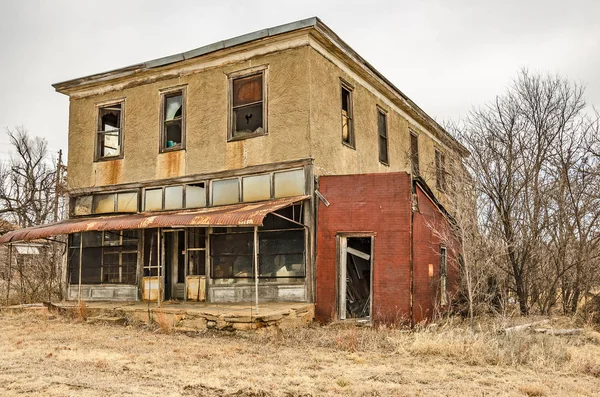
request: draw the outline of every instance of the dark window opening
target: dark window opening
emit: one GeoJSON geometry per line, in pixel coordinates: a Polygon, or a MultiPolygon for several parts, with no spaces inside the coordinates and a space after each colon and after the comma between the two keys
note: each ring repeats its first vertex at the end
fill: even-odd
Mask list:
{"type": "Polygon", "coordinates": [[[410,140],[410,144],[412,173],[414,177],[420,176],[419,175],[419,157],[418,136],[416,135],[411,133],[410,140]]]}
{"type": "Polygon", "coordinates": [[[188,265],[187,274],[193,276],[202,276],[206,275],[206,228],[190,228],[188,231],[188,244],[187,248],[188,258],[188,265]]]}
{"type": "Polygon", "coordinates": [[[263,72],[249,76],[233,79],[232,86],[232,126],[231,137],[236,138],[262,134],[265,132],[264,119],[263,77],[263,72]]]}
{"type": "Polygon", "coordinates": [[[445,306],[448,302],[447,293],[447,250],[445,247],[441,247],[440,250],[440,304],[445,306]]]}
{"type": "Polygon", "coordinates": [[[99,159],[117,157],[121,155],[122,143],[122,132],[121,128],[122,120],[122,103],[116,103],[99,108],[97,136],[97,149],[96,158],[99,159]]]}
{"type": "MultiPolygon", "coordinates": [[[[258,229],[258,264],[259,278],[296,278],[305,276],[305,228],[294,222],[302,223],[302,205],[296,205],[280,210],[276,213],[290,220],[286,220],[274,214],[267,215],[263,222],[264,226],[258,229]]],[[[254,233],[252,228],[214,228],[210,238],[211,275],[214,278],[254,278],[254,233]]]]}
{"type": "Polygon", "coordinates": [[[80,240],[83,236],[83,249],[81,253],[81,284],[99,284],[103,283],[116,284],[136,284],[137,254],[139,235],[138,230],[128,230],[125,231],[85,232],[70,235],[69,248],[69,279],[71,284],[79,284],[80,240]]]}
{"type": "Polygon", "coordinates": [[[379,161],[387,165],[389,164],[388,157],[388,151],[387,122],[387,118],[386,114],[382,111],[378,109],[378,125],[379,147],[379,161]]]}
{"type": "Polygon", "coordinates": [[[178,91],[171,93],[163,94],[163,109],[162,132],[162,150],[175,150],[183,148],[184,130],[184,98],[183,91],[178,91]]]}
{"type": "Polygon", "coordinates": [[[440,191],[446,191],[446,174],[445,159],[445,155],[441,152],[435,149],[435,157],[436,179],[436,188],[440,191]]]}
{"type": "Polygon", "coordinates": [[[342,132],[342,141],[346,144],[354,148],[355,147],[353,127],[353,114],[352,91],[346,86],[342,84],[341,91],[341,102],[342,132]]]}

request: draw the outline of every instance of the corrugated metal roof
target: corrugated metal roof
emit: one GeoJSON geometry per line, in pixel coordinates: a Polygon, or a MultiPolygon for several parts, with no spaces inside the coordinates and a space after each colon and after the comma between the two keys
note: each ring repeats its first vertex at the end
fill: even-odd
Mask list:
{"type": "Polygon", "coordinates": [[[164,227],[205,226],[261,226],[265,216],[270,213],[310,198],[310,196],[296,196],[288,198],[283,198],[270,201],[238,204],[225,206],[205,208],[197,210],[156,213],[149,213],[74,219],[22,229],[7,233],[0,237],[0,243],[5,243],[19,241],[26,241],[60,235],[89,231],[140,229],[164,227]]]}

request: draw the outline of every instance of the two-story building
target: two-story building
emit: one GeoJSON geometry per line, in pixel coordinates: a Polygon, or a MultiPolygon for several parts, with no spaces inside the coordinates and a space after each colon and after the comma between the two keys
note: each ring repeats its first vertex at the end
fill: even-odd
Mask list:
{"type": "Polygon", "coordinates": [[[457,282],[456,249],[431,229],[446,227],[449,218],[443,206],[449,159],[467,155],[466,149],[316,17],[229,39],[190,51],[99,74],[54,84],[56,90],[70,97],[68,178],[70,220],[7,233],[0,242],[27,240],[68,233],[67,298],[74,300],[178,300],[216,302],[293,301],[315,303],[316,317],[323,321],[353,317],[385,321],[420,321],[431,317],[436,307],[446,306],[457,282]]]}

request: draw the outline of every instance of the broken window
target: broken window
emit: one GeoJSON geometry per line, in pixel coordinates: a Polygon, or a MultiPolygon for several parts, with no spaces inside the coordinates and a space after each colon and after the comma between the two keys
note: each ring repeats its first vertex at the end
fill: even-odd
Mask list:
{"type": "Polygon", "coordinates": [[[436,149],[435,152],[435,157],[436,179],[436,188],[440,191],[446,191],[446,179],[445,158],[445,154],[440,151],[436,149]]]}
{"type": "Polygon", "coordinates": [[[254,234],[251,228],[227,228],[227,231],[223,233],[212,233],[210,239],[211,271],[211,277],[216,278],[250,278],[254,276],[253,267],[253,256],[254,234]]]}
{"type": "Polygon", "coordinates": [[[387,125],[387,115],[382,109],[378,109],[378,125],[379,147],[379,161],[387,165],[389,164],[388,159],[388,148],[387,125]]]}
{"type": "Polygon", "coordinates": [[[212,182],[212,205],[225,205],[237,203],[240,201],[239,188],[239,182],[237,178],[228,179],[218,180],[212,182]]]}
{"type": "Polygon", "coordinates": [[[176,150],[184,148],[185,128],[185,106],[184,89],[167,92],[162,94],[162,107],[161,144],[161,151],[176,150]]]}
{"type": "Polygon", "coordinates": [[[180,186],[170,186],[165,188],[164,210],[176,209],[179,209],[183,207],[183,186],[179,185],[180,186]]]}
{"type": "Polygon", "coordinates": [[[88,195],[86,196],[82,196],[75,198],[74,203],[73,211],[73,215],[77,216],[82,215],[89,215],[92,213],[93,195],[88,195]]]}
{"type": "Polygon", "coordinates": [[[410,147],[411,161],[412,173],[414,177],[419,176],[419,157],[418,136],[412,132],[410,135],[410,147]]]}
{"type": "Polygon", "coordinates": [[[93,196],[93,213],[96,214],[107,213],[111,213],[115,212],[115,194],[97,194],[93,196]]]}
{"type": "Polygon", "coordinates": [[[263,69],[262,71],[245,76],[230,79],[231,96],[232,95],[230,106],[231,124],[230,139],[237,138],[242,138],[265,134],[266,132],[266,120],[265,97],[264,80],[265,74],[263,69]]]}
{"type": "Polygon", "coordinates": [[[136,284],[137,254],[139,235],[137,230],[122,231],[88,232],[71,234],[69,238],[69,246],[68,267],[70,284],[79,284],[79,267],[81,259],[81,284],[98,284],[103,283],[136,284]],[[80,251],[80,242],[83,247],[80,251]]]}
{"type": "Polygon", "coordinates": [[[445,247],[441,247],[440,250],[440,305],[447,305],[448,301],[447,296],[447,250],[445,247]]]}
{"type": "Polygon", "coordinates": [[[118,102],[109,105],[105,105],[98,108],[97,142],[96,153],[96,160],[112,158],[118,157],[122,155],[122,109],[124,102],[118,102]]]}
{"type": "Polygon", "coordinates": [[[206,191],[204,183],[196,183],[192,184],[186,185],[185,190],[185,198],[186,208],[191,208],[206,207],[206,191]]]}
{"type": "Polygon", "coordinates": [[[342,131],[342,142],[355,149],[354,133],[353,128],[353,114],[352,91],[351,87],[347,84],[342,82],[341,89],[341,109],[342,131]]]}
{"type": "MultiPolygon", "coordinates": [[[[258,242],[259,278],[296,278],[305,276],[305,231],[302,224],[303,205],[294,205],[277,211],[276,214],[268,214],[263,221],[263,226],[258,228],[258,242]]],[[[210,238],[211,274],[213,278],[254,278],[254,235],[253,228],[214,228],[210,238]]]]}
{"type": "Polygon", "coordinates": [[[264,200],[269,200],[271,197],[271,177],[268,173],[263,175],[260,175],[244,177],[242,179],[242,184],[243,190],[242,194],[244,202],[248,202],[264,200]]]}
{"type": "Polygon", "coordinates": [[[303,169],[288,171],[274,173],[274,194],[275,198],[299,196],[305,194],[305,175],[303,169]]]}

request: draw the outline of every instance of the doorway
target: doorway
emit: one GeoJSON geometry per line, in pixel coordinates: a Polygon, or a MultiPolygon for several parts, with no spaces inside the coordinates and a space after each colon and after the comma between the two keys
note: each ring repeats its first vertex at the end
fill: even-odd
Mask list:
{"type": "Polygon", "coordinates": [[[164,261],[164,296],[165,300],[176,299],[184,300],[185,288],[185,232],[182,230],[162,230],[162,250],[164,261]]]}
{"type": "Polygon", "coordinates": [[[338,298],[339,306],[339,317],[341,320],[348,319],[361,319],[370,321],[372,309],[372,283],[373,251],[373,236],[355,235],[339,236],[340,247],[338,271],[339,277],[339,294],[338,298]]]}

